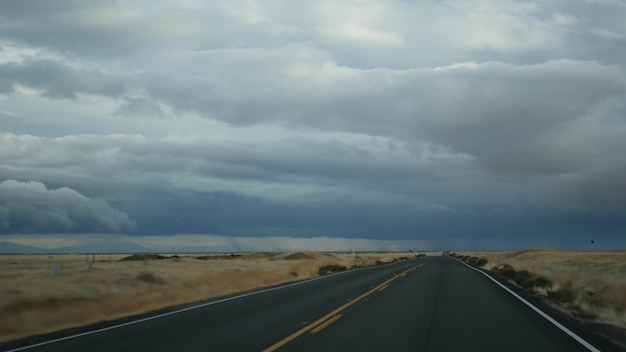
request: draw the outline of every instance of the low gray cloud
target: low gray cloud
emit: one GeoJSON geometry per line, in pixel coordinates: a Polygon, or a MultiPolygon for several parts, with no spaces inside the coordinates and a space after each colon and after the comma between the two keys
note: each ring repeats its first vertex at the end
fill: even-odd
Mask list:
{"type": "Polygon", "coordinates": [[[69,188],[48,189],[44,184],[32,181],[28,182],[22,182],[14,180],[5,180],[0,183],[0,224],[4,233],[40,233],[73,231],[114,232],[132,231],[137,225],[124,213],[113,208],[103,201],[90,199],[69,188]]]}
{"type": "Polygon", "coordinates": [[[77,93],[106,95],[111,97],[120,96],[125,88],[122,83],[113,79],[113,77],[97,70],[91,70],[75,68],[50,60],[37,60],[20,63],[10,63],[0,66],[0,87],[5,87],[4,93],[14,93],[17,85],[23,86],[42,91],[43,95],[52,98],[62,98],[71,99],[75,98],[77,93]]]}

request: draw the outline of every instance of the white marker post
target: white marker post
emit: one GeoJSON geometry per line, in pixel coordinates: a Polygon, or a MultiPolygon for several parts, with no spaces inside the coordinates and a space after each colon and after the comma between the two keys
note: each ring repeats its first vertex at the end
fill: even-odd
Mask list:
{"type": "Polygon", "coordinates": [[[54,262],[51,266],[51,277],[55,278],[56,277],[58,276],[59,268],[59,264],[55,263],[54,262]]]}

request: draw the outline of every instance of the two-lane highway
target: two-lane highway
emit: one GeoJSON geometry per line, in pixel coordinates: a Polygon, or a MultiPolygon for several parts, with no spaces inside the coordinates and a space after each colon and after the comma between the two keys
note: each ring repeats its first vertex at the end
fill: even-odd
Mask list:
{"type": "Polygon", "coordinates": [[[527,308],[512,296],[499,288],[482,275],[449,258],[432,258],[427,265],[395,281],[381,293],[372,295],[360,306],[348,309],[332,326],[317,334],[309,334],[284,347],[285,351],[440,351],[589,351],[577,342],[534,312],[527,308]]]}
{"type": "Polygon", "coordinates": [[[430,257],[352,271],[319,279],[228,299],[215,301],[183,311],[154,317],[142,321],[33,346],[4,346],[11,348],[28,347],[27,351],[173,351],[460,351],[585,351],[589,350],[481,274],[448,257],[430,257]]]}

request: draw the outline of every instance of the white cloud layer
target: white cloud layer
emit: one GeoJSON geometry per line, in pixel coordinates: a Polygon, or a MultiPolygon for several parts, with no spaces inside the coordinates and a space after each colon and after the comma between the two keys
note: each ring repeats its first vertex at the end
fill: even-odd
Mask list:
{"type": "Polygon", "coordinates": [[[100,232],[113,232],[132,231],[136,226],[125,213],[119,211],[109,206],[106,202],[87,198],[74,190],[66,187],[55,189],[48,189],[41,183],[32,181],[28,182],[21,182],[13,180],[0,181],[0,224],[5,232],[33,231],[60,232],[75,230],[81,230],[85,227],[100,232]]]}

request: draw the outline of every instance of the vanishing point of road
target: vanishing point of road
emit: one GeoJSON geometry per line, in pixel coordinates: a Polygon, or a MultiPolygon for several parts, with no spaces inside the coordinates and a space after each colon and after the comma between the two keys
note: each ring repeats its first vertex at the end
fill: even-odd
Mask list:
{"type": "Polygon", "coordinates": [[[215,300],[177,310],[162,311],[153,315],[97,327],[49,337],[52,341],[34,340],[5,344],[0,348],[12,351],[89,351],[93,352],[182,351],[421,351],[429,352],[450,351],[598,351],[598,345],[593,339],[583,338],[566,328],[558,328],[559,322],[534,310],[486,275],[452,258],[443,256],[408,260],[385,265],[348,271],[316,279],[232,297],[215,300]]]}

